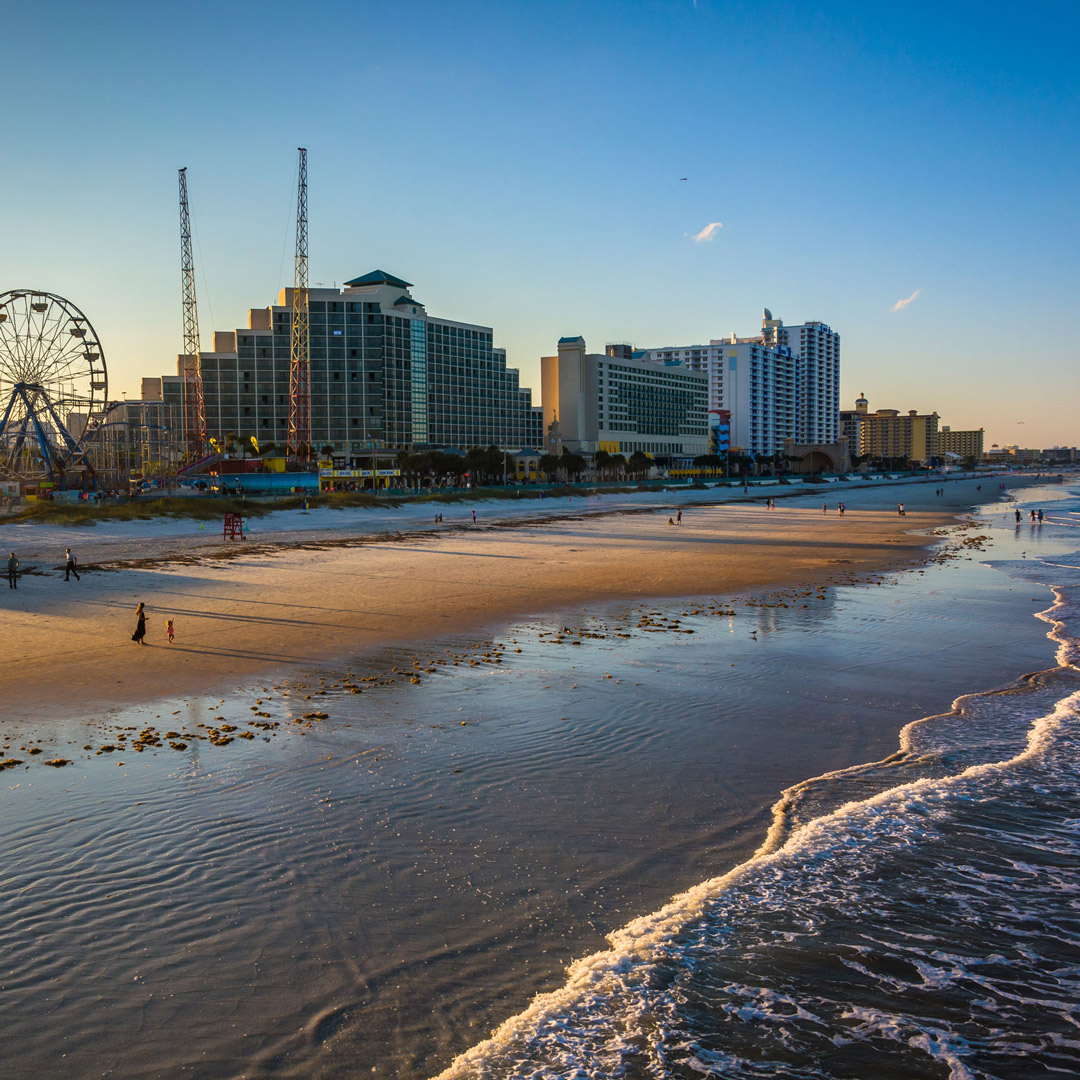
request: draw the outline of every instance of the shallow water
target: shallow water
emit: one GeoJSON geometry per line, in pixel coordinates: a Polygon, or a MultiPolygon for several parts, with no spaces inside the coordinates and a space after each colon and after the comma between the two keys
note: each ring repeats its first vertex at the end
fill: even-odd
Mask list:
{"type": "Polygon", "coordinates": [[[799,784],[776,805],[774,826],[759,852],[735,871],[696,886],[659,911],[612,935],[611,949],[576,964],[563,988],[506,1023],[492,1039],[459,1058],[446,1075],[486,1077],[624,1076],[847,1078],[879,1077],[1024,1078],[1045,1075],[1080,1076],[1080,804],[1076,758],[1080,747],[1080,671],[1077,667],[1080,561],[1068,548],[1080,499],[1068,492],[1042,527],[1022,527],[997,548],[1013,549],[991,564],[1010,580],[1053,585],[1055,602],[1039,615],[1052,629],[1059,665],[1002,690],[966,695],[949,715],[929,717],[904,729],[900,754],[799,784]]]}
{"type": "MultiPolygon", "coordinates": [[[[452,641],[422,652],[417,686],[412,652],[354,664],[355,676],[399,668],[394,685],[357,684],[338,671],[302,685],[241,693],[226,701],[180,701],[104,718],[85,745],[101,746],[120,727],[153,724],[192,731],[222,715],[242,730],[255,709],[285,723],[245,743],[94,755],[60,719],[51,730],[27,732],[8,720],[10,754],[35,737],[76,761],[56,772],[36,765],[3,773],[0,1012],[10,1076],[420,1076],[435,1073],[542,992],[559,992],[567,962],[603,950],[608,933],[628,947],[613,981],[563,993],[458,1066],[482,1075],[607,1075],[617,1064],[631,1075],[774,1075],[778,1061],[794,1075],[883,1075],[895,1048],[875,984],[844,997],[836,987],[869,980],[834,957],[871,957],[873,941],[913,971],[888,918],[850,953],[821,910],[904,910],[900,887],[867,904],[867,880],[920,882],[947,858],[932,844],[938,832],[963,828],[943,796],[928,809],[888,790],[921,776],[939,778],[1023,751],[1030,712],[1049,715],[1066,690],[1048,676],[999,699],[970,698],[966,715],[909,730],[910,752],[880,768],[861,767],[894,751],[902,725],[947,708],[953,697],[1052,663],[1053,648],[1029,613],[1048,604],[1035,580],[956,560],[859,588],[843,585],[740,601],[633,607],[509,628],[496,642],[452,641]],[[742,863],[765,842],[774,853],[742,887],[703,885],[742,863]],[[619,929],[662,908],[680,890],[694,890],[696,908],[652,920],[644,939],[619,929]],[[847,1072],[824,1042],[849,1037],[851,1008],[865,1029],[847,1072]],[[798,786],[772,811],[779,791],[838,768],[851,772],[798,786]],[[859,798],[866,821],[837,807],[859,798]],[[818,1018],[802,1026],[783,1014],[801,1010],[818,1018]],[[317,708],[326,721],[287,723],[317,708]],[[900,800],[867,810],[869,797],[900,800]],[[763,963],[738,962],[756,948],[763,963]]],[[[1014,531],[996,528],[993,558],[1024,563],[1014,531]]],[[[893,1020],[906,1039],[924,1038],[930,1006],[893,1020]]],[[[1068,551],[1048,526],[1028,544],[1068,551]]],[[[1006,821],[986,846],[1000,857],[1006,821]]],[[[963,865],[982,865],[965,847],[963,865]]]]}

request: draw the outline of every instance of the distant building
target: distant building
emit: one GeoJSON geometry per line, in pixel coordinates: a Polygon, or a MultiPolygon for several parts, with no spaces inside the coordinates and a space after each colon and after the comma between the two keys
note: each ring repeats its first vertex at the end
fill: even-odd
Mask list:
{"type": "Polygon", "coordinates": [[[712,339],[708,345],[666,346],[646,350],[641,354],[655,361],[680,362],[694,370],[706,372],[709,378],[709,409],[727,409],[731,415],[731,446],[761,454],[781,453],[788,438],[801,443],[833,443],[839,438],[839,334],[817,321],[788,327],[765,308],[762,331],[757,337],[712,339]]]}
{"type": "Polygon", "coordinates": [[[770,454],[781,451],[785,440],[794,437],[796,422],[794,358],[789,347],[769,347],[757,339],[735,339],[725,342],[713,341],[706,346],[667,347],[645,350],[643,355],[655,363],[680,363],[707,376],[709,392],[709,408],[729,412],[730,446],[760,454],[770,454]]]}
{"type": "Polygon", "coordinates": [[[904,414],[894,409],[879,409],[860,418],[860,453],[872,462],[887,459],[902,459],[910,463],[930,464],[939,453],[938,413],[920,414],[916,409],[904,414]]]}
{"type": "Polygon", "coordinates": [[[983,456],[984,432],[982,428],[975,430],[954,430],[947,425],[940,428],[939,435],[939,451],[942,456],[953,455],[961,459],[972,459],[979,462],[983,456]]]}
{"type": "Polygon", "coordinates": [[[1064,465],[1069,464],[1075,464],[1078,459],[1078,451],[1076,447],[1055,447],[1042,450],[1042,456],[1048,463],[1064,465]]]}
{"type": "Polygon", "coordinates": [[[1042,460],[1044,451],[1033,448],[1022,448],[1015,444],[1011,444],[1003,447],[993,447],[984,453],[983,458],[988,462],[1010,466],[1035,464],[1042,460]]]}
{"type": "Polygon", "coordinates": [[[718,409],[710,409],[708,413],[709,429],[709,453],[724,457],[729,453],[731,448],[731,415],[728,410],[718,409]]]}
{"type": "Polygon", "coordinates": [[[863,431],[863,420],[868,414],[869,401],[861,392],[853,410],[841,410],[839,414],[840,433],[847,441],[851,454],[858,455],[862,453],[863,431]]]}
{"type": "Polygon", "coordinates": [[[786,327],[781,319],[774,319],[770,310],[764,309],[762,339],[766,345],[789,347],[794,357],[796,441],[805,444],[834,444],[840,436],[839,426],[840,335],[819,320],[786,327]]]}
{"type": "Polygon", "coordinates": [[[541,357],[543,411],[550,440],[556,439],[569,452],[592,454],[602,450],[627,456],[638,451],[660,458],[687,458],[706,454],[709,448],[707,375],[676,364],[658,364],[641,357],[625,346],[611,344],[605,354],[588,354],[583,337],[566,337],[559,339],[557,356],[541,357]]]}
{"type": "MultiPolygon", "coordinates": [[[[314,288],[309,291],[311,442],[317,452],[326,443],[339,452],[356,452],[379,446],[401,449],[450,446],[537,447],[543,439],[542,410],[532,405],[530,390],[519,386],[517,370],[507,367],[505,351],[494,346],[492,328],[428,315],[424,304],[411,295],[412,284],[378,269],[347,282],[343,289],[314,288]]],[[[293,288],[282,289],[276,305],[249,311],[247,328],[215,333],[213,351],[200,353],[209,434],[221,441],[230,433],[246,444],[252,435],[262,444],[285,445],[288,435],[293,288]]],[[[183,416],[183,359],[178,357],[178,374],[161,379],[163,397],[183,416]]]]}

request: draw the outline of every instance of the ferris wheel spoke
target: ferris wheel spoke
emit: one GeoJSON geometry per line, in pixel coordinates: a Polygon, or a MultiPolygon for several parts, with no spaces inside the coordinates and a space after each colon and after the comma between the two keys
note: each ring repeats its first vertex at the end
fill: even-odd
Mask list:
{"type": "MultiPolygon", "coordinates": [[[[62,307],[53,303],[50,297],[48,309],[44,312],[40,325],[35,356],[35,361],[42,373],[44,366],[56,349],[58,332],[63,312],[62,307]]],[[[43,377],[35,381],[44,382],[43,377]]]]}
{"type": "Polygon", "coordinates": [[[25,344],[20,333],[20,328],[25,321],[19,309],[19,304],[18,300],[13,299],[10,306],[9,318],[0,327],[10,344],[9,351],[12,382],[24,381],[23,376],[25,368],[25,344]]]}
{"type": "Polygon", "coordinates": [[[65,373],[78,366],[81,360],[84,367],[89,363],[85,357],[85,347],[80,344],[79,346],[66,345],[56,351],[56,355],[47,360],[41,370],[42,377],[39,381],[45,383],[62,378],[65,373]]]}

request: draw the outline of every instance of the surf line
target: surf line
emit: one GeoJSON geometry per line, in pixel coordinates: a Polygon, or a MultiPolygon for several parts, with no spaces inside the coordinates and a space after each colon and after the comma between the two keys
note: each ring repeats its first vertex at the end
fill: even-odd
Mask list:
{"type": "MultiPolygon", "coordinates": [[[[759,869],[800,854],[827,854],[830,848],[845,841],[841,825],[855,826],[860,818],[879,822],[890,806],[909,816],[913,800],[938,801],[948,797],[951,789],[981,777],[1005,772],[1033,759],[1048,748],[1066,720],[1080,713],[1080,689],[1058,700],[1053,711],[1029,722],[1023,750],[1008,759],[971,765],[952,776],[916,779],[887,789],[865,799],[850,801],[796,829],[781,843],[783,815],[791,802],[790,795],[814,783],[900,760],[910,746],[910,733],[919,725],[948,714],[938,714],[911,722],[901,730],[901,749],[880,762],[838,770],[799,783],[784,791],[773,808],[774,822],[769,835],[755,854],[733,869],[680,894],[656,912],[640,917],[607,937],[611,947],[574,962],[567,968],[566,981],[556,990],[537,995],[523,1011],[505,1020],[487,1039],[460,1054],[435,1080],[467,1080],[517,1039],[534,1037],[544,1020],[552,1019],[586,997],[602,995],[607,978],[647,966],[689,921],[704,914],[706,906],[759,869]]],[[[1075,650],[1078,644],[1064,634],[1064,623],[1049,617],[1055,627],[1047,636],[1075,650]]],[[[1053,590],[1058,601],[1038,617],[1050,616],[1063,604],[1059,591],[1053,590]]],[[[956,703],[979,696],[986,691],[961,696],[956,703]]],[[[1057,666],[1079,669],[1073,662],[1057,666]]]]}

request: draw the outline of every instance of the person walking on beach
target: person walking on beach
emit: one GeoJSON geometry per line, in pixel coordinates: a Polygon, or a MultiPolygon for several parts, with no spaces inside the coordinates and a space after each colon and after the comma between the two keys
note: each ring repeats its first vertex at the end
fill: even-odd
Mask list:
{"type": "Polygon", "coordinates": [[[173,643],[174,637],[174,629],[173,620],[169,619],[167,622],[166,633],[167,639],[170,645],[173,643]]]}
{"type": "Polygon", "coordinates": [[[65,555],[66,562],[65,571],[65,581],[70,581],[70,574],[74,574],[77,580],[81,580],[80,576],[77,571],[76,564],[76,559],[70,548],[65,548],[65,555]]]}
{"type": "Polygon", "coordinates": [[[476,512],[474,508],[471,512],[472,514],[472,521],[475,525],[476,521],[476,512]]]}
{"type": "Polygon", "coordinates": [[[839,516],[843,516],[846,508],[844,502],[838,502],[838,510],[839,516]]]}
{"type": "Polygon", "coordinates": [[[1034,524],[1036,520],[1036,514],[1034,509],[1032,509],[1029,515],[1031,524],[1034,524]]]}
{"type": "Polygon", "coordinates": [[[131,640],[141,645],[145,645],[146,625],[146,616],[143,602],[140,602],[136,610],[137,624],[135,631],[132,636],[131,640]]]}
{"type": "Polygon", "coordinates": [[[1037,510],[1037,520],[1039,524],[1042,524],[1044,519],[1044,514],[1042,509],[1037,510]]]}
{"type": "Polygon", "coordinates": [[[827,513],[827,503],[823,502],[822,506],[822,510],[823,514],[827,513]]]}
{"type": "Polygon", "coordinates": [[[904,502],[897,505],[898,515],[901,516],[906,516],[905,506],[904,502]]]}
{"type": "Polygon", "coordinates": [[[677,510],[676,519],[676,524],[681,525],[682,517],[682,512],[681,508],[677,510]]]}
{"type": "Polygon", "coordinates": [[[1015,514],[1015,520],[1017,524],[1021,523],[1022,516],[1020,511],[1017,507],[1014,512],[1015,514]]]}
{"type": "Polygon", "coordinates": [[[10,589],[17,589],[17,579],[19,566],[19,562],[14,552],[12,550],[7,561],[6,568],[10,589]]]}

